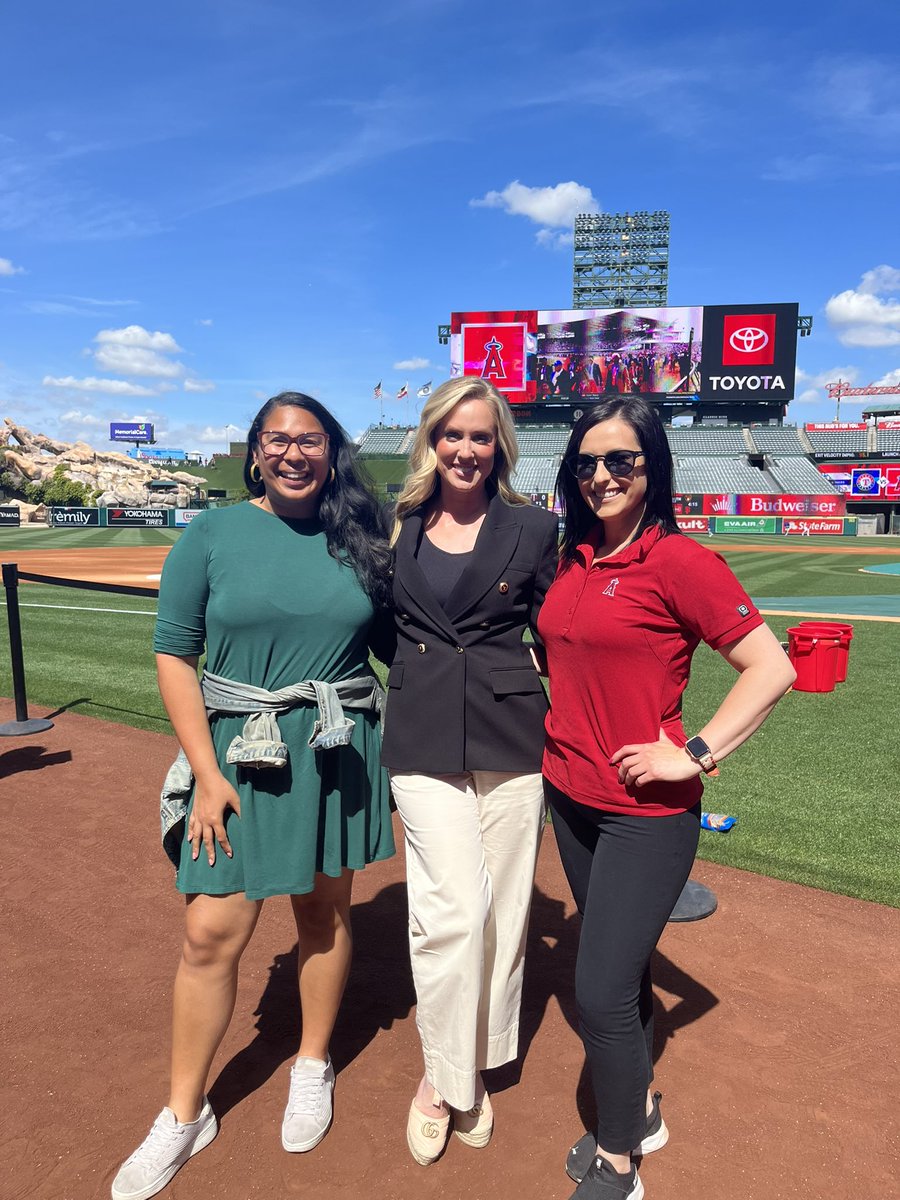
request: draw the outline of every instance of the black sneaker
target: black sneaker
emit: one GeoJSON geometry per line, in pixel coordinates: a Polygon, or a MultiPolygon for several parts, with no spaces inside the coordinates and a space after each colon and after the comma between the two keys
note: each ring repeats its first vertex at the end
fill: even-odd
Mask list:
{"type": "MultiPolygon", "coordinates": [[[[654,1092],[652,1100],[652,1109],[647,1118],[647,1127],[645,1135],[640,1144],[631,1153],[636,1157],[645,1155],[661,1148],[667,1143],[669,1134],[660,1112],[661,1092],[654,1092]]],[[[566,1172],[572,1180],[578,1183],[583,1179],[596,1153],[596,1142],[594,1134],[588,1132],[571,1148],[566,1161],[566,1172]]]]}
{"type": "Polygon", "coordinates": [[[606,1159],[598,1156],[592,1159],[583,1179],[569,1200],[643,1200],[644,1188],[633,1163],[627,1173],[619,1174],[606,1159]]]}

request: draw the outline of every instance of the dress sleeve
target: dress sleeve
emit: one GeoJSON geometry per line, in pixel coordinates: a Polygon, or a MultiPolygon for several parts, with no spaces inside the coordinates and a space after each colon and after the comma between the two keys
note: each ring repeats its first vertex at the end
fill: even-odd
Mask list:
{"type": "Polygon", "coordinates": [[[764,622],[757,609],[723,558],[718,554],[681,535],[670,535],[663,543],[670,558],[667,574],[667,586],[672,610],[679,622],[715,650],[737,641],[764,622]]]}
{"type": "Polygon", "coordinates": [[[208,571],[208,544],[209,540],[208,515],[202,512],[193,520],[167,555],[161,577],[158,610],[153,646],[155,652],[182,657],[199,656],[204,650],[206,629],[205,614],[209,594],[208,571]]]}
{"type": "Polygon", "coordinates": [[[547,592],[556,575],[558,564],[558,525],[555,514],[549,514],[553,519],[547,522],[547,528],[540,548],[534,586],[533,599],[529,623],[535,642],[539,645],[544,645],[537,631],[538,617],[547,592]]]}

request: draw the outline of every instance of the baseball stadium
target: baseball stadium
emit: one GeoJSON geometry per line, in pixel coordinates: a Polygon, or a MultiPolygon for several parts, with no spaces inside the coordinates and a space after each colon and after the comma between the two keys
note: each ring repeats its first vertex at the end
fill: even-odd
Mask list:
{"type": "MultiPolygon", "coordinates": [[[[817,658],[765,725],[706,786],[704,809],[736,818],[729,832],[703,831],[693,879],[710,890],[715,910],[706,920],[671,921],[655,956],[657,1060],[664,1053],[667,1086],[690,1099],[690,1109],[669,1108],[725,1200],[764,1193],[745,1186],[762,1154],[789,1164],[795,1144],[805,1142],[797,1196],[832,1195],[831,1143],[837,1139],[868,1160],[873,1191],[887,1195],[896,1184],[883,1111],[898,1047],[889,997],[900,987],[900,969],[887,949],[900,934],[897,818],[900,598],[900,476],[900,411],[874,408],[858,422],[791,423],[797,338],[804,328],[796,303],[696,307],[455,312],[440,334],[450,348],[450,374],[488,377],[511,403],[521,453],[512,484],[538,506],[555,509],[555,482],[572,424],[601,394],[639,392],[659,405],[673,457],[678,526],[723,556],[790,654],[817,658]],[[837,640],[802,633],[811,623],[843,631],[837,640]],[[818,1101],[840,1088],[841,1116],[818,1101]],[[865,1012],[866,1040],[854,1033],[865,1012]]],[[[26,1095],[5,1155],[10,1197],[83,1198],[106,1193],[120,1144],[94,1115],[101,1104],[94,1075],[44,1053],[46,1028],[77,1032],[102,1027],[105,1052],[117,1072],[154,1071],[144,1091],[162,1091],[171,969],[179,948],[180,906],[165,856],[156,853],[158,788],[172,757],[173,738],[156,686],[151,640],[158,584],[166,555],[199,509],[243,500],[243,442],[205,464],[175,464],[198,482],[190,508],[48,505],[44,521],[25,521],[9,496],[0,502],[4,606],[0,619],[0,779],[12,819],[4,895],[6,1022],[19,1064],[43,1080],[26,1095]],[[61,1164],[56,1141],[79,1141],[84,1149],[61,1164]]],[[[340,1125],[302,1170],[264,1153],[259,1130],[278,1125],[280,1096],[264,1085],[295,1053],[297,946],[276,948],[269,909],[242,966],[237,1009],[209,1095],[220,1119],[241,1104],[240,1142],[211,1150],[204,1172],[183,1171],[166,1194],[182,1198],[348,1194],[338,1163],[378,1174],[377,1198],[476,1195],[483,1180],[473,1156],[449,1155],[437,1180],[394,1154],[377,1125],[340,1125]],[[241,1156],[240,1185],[234,1182],[231,1156],[241,1156]]],[[[505,1165],[495,1189],[501,1197],[542,1197],[559,1173],[558,1147],[579,1119],[590,1125],[590,1103],[572,991],[578,922],[548,828],[541,849],[529,937],[519,1060],[495,1072],[491,1092],[503,1096],[505,1131],[541,1109],[547,1137],[535,1144],[497,1137],[488,1152],[505,1165]]],[[[409,1087],[403,1065],[416,1059],[415,999],[407,958],[404,871],[398,831],[398,857],[359,873],[352,914],[358,950],[333,1043],[344,1096],[378,1083],[379,1103],[402,1115],[409,1087]]],[[[405,476],[415,427],[378,420],[358,438],[358,453],[381,497],[395,497],[405,476]]],[[[702,727],[728,687],[730,667],[701,645],[686,696],[686,725],[702,727]]],[[[689,1196],[697,1160],[677,1145],[651,1167],[660,1195],[689,1196]]]]}

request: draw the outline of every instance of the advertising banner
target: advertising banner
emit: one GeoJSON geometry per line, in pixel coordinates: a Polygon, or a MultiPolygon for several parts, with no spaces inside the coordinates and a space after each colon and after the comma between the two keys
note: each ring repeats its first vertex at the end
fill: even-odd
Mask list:
{"type": "Polygon", "coordinates": [[[817,464],[820,471],[848,500],[882,500],[895,501],[900,500],[900,463],[863,464],[859,462],[851,463],[829,463],[817,464]]]}
{"type": "Polygon", "coordinates": [[[107,526],[112,527],[168,527],[170,510],[155,508],[108,508],[107,513],[107,526]]]}
{"type": "Polygon", "coordinates": [[[708,534],[710,531],[710,519],[705,516],[676,516],[677,523],[680,530],[685,533],[708,534]]]}
{"type": "Polygon", "coordinates": [[[175,509],[175,526],[179,528],[185,527],[203,510],[193,509],[175,509]]]}
{"type": "Polygon", "coordinates": [[[728,516],[714,518],[713,524],[714,532],[718,534],[774,534],[778,532],[778,520],[773,517],[754,517],[728,516]]]}
{"type": "Polygon", "coordinates": [[[50,527],[97,527],[101,525],[101,510],[96,508],[76,507],[51,507],[50,512],[50,527]]]}
{"type": "Polygon", "coordinates": [[[900,419],[881,419],[876,422],[878,430],[895,430],[900,429],[900,419]]]}
{"type": "Polygon", "coordinates": [[[742,494],[737,496],[737,513],[741,515],[810,516],[833,517],[843,516],[846,510],[846,502],[843,495],[769,494],[742,494]]]}
{"type": "Polygon", "coordinates": [[[20,509],[16,506],[0,507],[0,527],[18,527],[21,523],[20,509]]]}
{"type": "Polygon", "coordinates": [[[636,309],[526,310],[451,313],[450,332],[451,376],[470,375],[490,379],[513,405],[533,401],[567,403],[610,392],[637,394],[658,398],[706,396],[728,400],[790,400],[794,395],[798,304],[760,304],[636,309]]]}
{"type": "Polygon", "coordinates": [[[806,431],[864,431],[868,428],[866,422],[830,422],[828,423],[807,423],[803,426],[806,431]]]}
{"type": "Polygon", "coordinates": [[[184,449],[162,448],[153,446],[146,448],[134,447],[126,452],[128,457],[139,460],[184,461],[188,458],[184,449]]]}
{"type": "Polygon", "coordinates": [[[154,428],[152,424],[146,423],[124,423],[110,423],[109,441],[119,441],[149,443],[154,443],[154,428]]]}
{"type": "Polygon", "coordinates": [[[782,533],[786,536],[835,535],[843,535],[847,530],[848,522],[841,518],[835,519],[785,518],[782,523],[782,533]]]}

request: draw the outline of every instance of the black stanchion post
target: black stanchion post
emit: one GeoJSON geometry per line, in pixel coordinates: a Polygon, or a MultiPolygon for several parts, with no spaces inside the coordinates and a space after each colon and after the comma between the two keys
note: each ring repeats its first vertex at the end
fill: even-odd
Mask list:
{"type": "Polygon", "coordinates": [[[41,732],[53,728],[53,722],[45,719],[28,719],[24,669],[24,662],[18,600],[18,568],[16,563],[2,563],[2,580],[6,596],[13,688],[16,720],[0,724],[0,736],[20,736],[41,732]]]}

